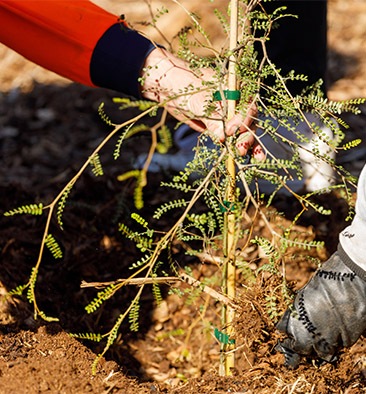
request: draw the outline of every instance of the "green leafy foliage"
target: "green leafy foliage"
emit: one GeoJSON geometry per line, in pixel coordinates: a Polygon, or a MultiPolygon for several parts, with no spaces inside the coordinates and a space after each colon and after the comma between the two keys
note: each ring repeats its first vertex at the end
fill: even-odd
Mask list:
{"type": "Polygon", "coordinates": [[[142,218],[139,214],[135,213],[132,213],[131,216],[132,220],[133,219],[139,224],[143,227],[147,229],[148,229],[148,224],[146,220],[142,218]]]}
{"type": "MultiPolygon", "coordinates": [[[[322,80],[307,87],[308,77],[293,70],[285,74],[266,55],[265,47],[272,30],[281,25],[281,19],[295,17],[286,15],[285,7],[280,7],[270,15],[260,7],[246,9],[243,3],[239,16],[238,25],[242,30],[235,49],[213,48],[208,34],[201,25],[200,16],[190,13],[191,25],[183,27],[176,36],[179,40],[178,56],[190,63],[190,69],[200,78],[202,69],[211,69],[214,74],[211,81],[204,81],[201,86],[189,86],[170,93],[165,103],[119,98],[113,100],[120,108],[140,111],[140,115],[120,125],[114,125],[101,104],[98,111],[105,123],[114,129],[103,143],[113,136],[117,139],[113,155],[114,159],[120,158],[125,140],[140,133],[157,131],[156,152],[167,153],[173,146],[171,131],[161,118],[151,127],[152,118],[145,122],[144,116],[161,115],[159,108],[178,97],[185,105],[195,93],[206,94],[206,106],[199,117],[189,111],[183,111],[185,118],[197,121],[208,118],[225,123],[228,113],[223,101],[222,114],[218,114],[216,103],[210,98],[215,91],[224,92],[229,58],[235,58],[238,87],[241,93],[234,113],[246,117],[248,113],[248,103],[255,101],[259,111],[256,121],[265,136],[271,138],[275,144],[284,144],[290,153],[287,159],[280,158],[268,151],[266,160],[258,162],[247,155],[241,158],[235,147],[238,134],[219,142],[213,133],[208,131],[201,135],[194,150],[195,156],[171,181],[165,181],[161,185],[184,193],[186,197],[165,201],[155,210],[152,221],[154,228],[138,213],[130,213],[127,200],[123,213],[116,207],[116,217],[127,222],[119,224],[119,230],[136,245],[138,255],[128,269],[134,270],[131,280],[143,272],[158,305],[163,299],[160,282],[152,280],[169,269],[178,276],[179,262],[175,263],[171,246],[175,241],[188,255],[200,257],[211,256],[218,269],[222,268],[228,254],[228,216],[234,216],[232,257],[247,287],[253,284],[261,272],[270,272],[269,277],[277,279],[275,291],[266,290],[264,308],[273,322],[277,321],[283,305],[290,303],[291,297],[280,263],[296,256],[288,254],[289,248],[304,250],[304,259],[316,259],[308,255],[309,249],[323,247],[322,241],[304,239],[294,228],[303,211],[296,215],[290,225],[273,225],[265,213],[281,189],[291,192],[288,181],[304,178],[300,154],[312,139],[301,132],[299,125],[307,123],[314,136],[332,151],[351,149],[359,145],[360,140],[352,140],[343,144],[348,126],[340,117],[343,112],[360,113],[359,105],[365,103],[364,98],[337,102],[327,100],[322,91],[322,80]],[[304,83],[301,95],[292,96],[286,85],[293,81],[304,83]],[[229,157],[233,157],[237,175],[233,181],[229,178],[226,163],[229,157]],[[261,189],[261,180],[273,185],[273,190],[266,202],[261,189]],[[243,238],[247,249],[254,248],[259,253],[254,265],[241,242],[243,238]],[[160,223],[165,227],[175,218],[179,218],[168,231],[160,230],[160,223]],[[263,46],[263,60],[259,58],[254,42],[263,46]],[[269,231],[259,232],[257,226],[259,219],[269,231]],[[322,130],[322,125],[332,131],[334,138],[330,138],[322,130]],[[317,121],[310,123],[305,114],[312,114],[317,121]],[[286,138],[280,131],[284,129],[294,138],[286,138]],[[228,199],[228,189],[236,191],[232,199],[228,199]],[[215,146],[209,148],[207,143],[211,137],[215,146]],[[206,57],[196,50],[209,52],[206,57]],[[259,267],[255,272],[253,266],[258,263],[259,267]]],[[[346,182],[355,182],[355,179],[319,148],[319,143],[313,141],[313,147],[307,148],[317,164],[323,162],[334,168],[341,179],[341,184],[303,195],[293,194],[304,210],[310,208],[322,215],[331,215],[331,210],[312,200],[319,195],[336,189],[349,205],[348,220],[354,216],[354,203],[346,182]]],[[[93,363],[93,374],[98,362],[115,341],[122,324],[127,316],[132,331],[138,331],[141,294],[145,287],[144,282],[133,300],[118,317],[110,332],[104,335],[91,333],[69,334],[76,338],[98,341],[107,336],[106,346],[93,363]]],[[[218,274],[210,278],[202,278],[199,287],[170,288],[170,292],[186,298],[187,305],[198,304],[197,310],[203,311],[202,294],[205,286],[221,286],[220,290],[225,291],[225,282],[218,283],[218,274]]],[[[134,205],[138,211],[145,206],[143,191],[148,179],[146,170],[134,169],[118,176],[118,180],[135,182],[134,205]]],[[[38,309],[35,298],[35,286],[41,258],[31,272],[29,282],[12,290],[6,296],[21,295],[27,288],[27,298],[41,318],[50,321],[56,320],[38,309]]],[[[94,312],[122,286],[120,281],[99,292],[85,308],[88,314],[94,312]]],[[[57,223],[63,228],[62,216],[71,190],[82,170],[55,200],[57,223]]],[[[27,213],[40,216],[46,208],[52,213],[54,205],[30,204],[5,212],[5,216],[27,213]]],[[[97,148],[87,160],[83,169],[89,165],[96,176],[104,175],[97,148]]],[[[46,227],[45,244],[55,258],[62,258],[61,248],[46,227]]],[[[231,29],[228,22],[231,10],[226,13],[214,10],[219,24],[228,35],[231,29]]],[[[157,28],[156,21],[168,12],[164,6],[152,15],[151,25],[157,28]]],[[[183,335],[182,329],[168,335],[183,335]]],[[[190,276],[194,276],[189,267],[185,270],[190,276]]],[[[145,68],[144,72],[148,75],[152,68],[145,68]]],[[[144,85],[144,78],[139,78],[140,84],[144,85]]]]}
{"type": "Polygon", "coordinates": [[[269,240],[259,236],[255,236],[255,237],[251,242],[258,245],[263,251],[266,256],[270,261],[271,263],[275,263],[278,259],[280,256],[278,251],[272,244],[269,240]]]}
{"type": "Polygon", "coordinates": [[[248,262],[246,261],[241,261],[238,259],[237,263],[236,261],[236,266],[238,270],[243,277],[245,282],[250,283],[248,284],[255,283],[256,278],[254,274],[252,269],[250,267],[248,262]]]}
{"type": "Polygon", "coordinates": [[[63,254],[59,245],[55,239],[52,234],[48,234],[45,240],[45,244],[55,259],[59,259],[63,257],[63,254]]]}
{"type": "Polygon", "coordinates": [[[93,174],[96,176],[100,176],[104,175],[103,169],[101,164],[99,155],[100,154],[96,153],[94,155],[90,157],[90,161],[89,162],[92,169],[93,174]]]}
{"type": "Polygon", "coordinates": [[[4,302],[10,297],[16,295],[21,296],[23,292],[28,286],[28,284],[23,284],[25,285],[20,285],[15,288],[11,290],[6,294],[5,295],[2,300],[4,302]]]}
{"type": "Polygon", "coordinates": [[[107,125],[112,126],[113,126],[113,124],[110,119],[106,114],[104,110],[104,104],[103,102],[99,105],[98,112],[99,114],[102,119],[107,125]]]}
{"type": "Polygon", "coordinates": [[[130,330],[133,331],[137,332],[139,328],[139,324],[138,319],[139,319],[140,301],[139,296],[132,301],[132,305],[129,312],[129,317],[128,317],[130,325],[130,330]]]}
{"type": "Polygon", "coordinates": [[[159,284],[155,282],[153,282],[152,287],[152,292],[157,305],[159,306],[162,303],[163,299],[163,298],[159,284]]]}
{"type": "Polygon", "coordinates": [[[153,16],[152,22],[155,23],[157,22],[157,18],[158,19],[165,14],[169,13],[168,12],[168,9],[164,6],[163,6],[159,9],[157,9],[157,13],[153,16]]]}
{"type": "Polygon", "coordinates": [[[151,254],[145,254],[144,256],[132,264],[129,268],[130,269],[136,269],[146,264],[151,258],[151,254]]]}
{"type": "Polygon", "coordinates": [[[25,205],[6,212],[5,211],[4,216],[12,216],[18,214],[25,214],[38,215],[42,215],[43,213],[43,205],[44,204],[40,203],[39,204],[35,204],[25,205]]]}
{"type": "Polygon", "coordinates": [[[142,251],[140,252],[144,252],[151,249],[153,240],[151,237],[153,236],[153,230],[148,229],[146,232],[142,233],[137,232],[133,231],[126,226],[125,224],[121,223],[120,223],[119,227],[119,231],[120,231],[125,234],[128,238],[136,242],[136,246],[142,251]],[[145,235],[146,233],[147,237],[145,235]]]}
{"type": "Polygon", "coordinates": [[[144,111],[157,105],[156,104],[156,103],[146,100],[132,100],[128,98],[115,98],[114,97],[113,102],[121,104],[119,108],[122,110],[124,109],[131,108],[131,107],[141,109],[139,110],[144,111]]]}
{"type": "Polygon", "coordinates": [[[116,160],[119,158],[123,142],[127,139],[140,132],[151,130],[149,126],[144,124],[139,124],[137,125],[133,123],[130,123],[132,124],[127,127],[126,127],[119,137],[117,142],[115,146],[115,149],[113,155],[114,159],[116,160]]]}
{"type": "Polygon", "coordinates": [[[98,292],[97,297],[94,298],[92,302],[88,304],[85,308],[88,314],[92,313],[98,309],[102,304],[102,303],[108,299],[115,293],[116,289],[116,285],[112,284],[106,288],[102,291],[98,292]]]}
{"type": "Polygon", "coordinates": [[[136,185],[134,191],[134,199],[135,207],[138,209],[142,209],[144,205],[143,197],[143,193],[142,191],[144,186],[145,172],[141,170],[132,170],[118,176],[117,178],[119,181],[123,181],[128,179],[132,177],[136,177],[136,185]]]}
{"type": "Polygon", "coordinates": [[[345,144],[341,147],[339,148],[342,149],[347,150],[353,148],[357,146],[361,143],[361,139],[358,139],[350,141],[349,142],[345,144]]]}
{"type": "Polygon", "coordinates": [[[136,186],[134,190],[134,201],[136,209],[142,209],[144,206],[143,193],[143,189],[144,185],[142,180],[144,175],[143,172],[140,172],[140,176],[138,177],[137,178],[137,182],[136,186]]]}
{"type": "Polygon", "coordinates": [[[172,137],[171,133],[169,129],[166,125],[164,125],[158,129],[158,133],[160,141],[157,145],[157,150],[160,154],[164,154],[168,152],[169,149],[173,146],[172,137]]]}
{"type": "Polygon", "coordinates": [[[171,336],[172,337],[180,336],[184,335],[185,331],[181,328],[167,332],[165,332],[157,336],[156,339],[159,341],[171,336]]]}
{"type": "Polygon", "coordinates": [[[66,203],[66,201],[69,195],[74,184],[74,182],[70,182],[67,186],[60,199],[58,203],[57,212],[57,221],[61,229],[63,229],[63,224],[62,217],[63,213],[66,203]]]}
{"type": "Polygon", "coordinates": [[[289,247],[296,247],[301,248],[305,250],[309,250],[312,248],[316,248],[321,249],[325,246],[323,241],[315,241],[317,240],[311,241],[303,240],[299,240],[295,238],[290,240],[288,239],[282,239],[283,244],[286,248],[289,247]]]}
{"type": "Polygon", "coordinates": [[[44,320],[48,322],[57,322],[60,320],[57,318],[48,316],[42,311],[38,311],[38,315],[44,320]]]}
{"type": "Polygon", "coordinates": [[[138,178],[140,175],[140,170],[132,170],[127,172],[123,174],[122,174],[117,177],[118,181],[124,181],[132,177],[138,178]]]}
{"type": "Polygon", "coordinates": [[[125,317],[125,315],[124,314],[120,314],[117,320],[109,334],[107,338],[107,343],[102,353],[97,355],[92,365],[92,372],[94,376],[96,372],[96,368],[99,361],[112,345],[116,339],[118,334],[119,329],[125,317]]]}
{"type": "Polygon", "coordinates": [[[69,333],[70,336],[74,338],[81,339],[85,339],[97,342],[100,342],[102,338],[102,335],[99,333],[69,333]]]}
{"type": "Polygon", "coordinates": [[[34,301],[34,289],[38,273],[38,269],[37,267],[33,267],[31,273],[28,284],[27,297],[28,300],[31,305],[34,301]]]}
{"type": "Polygon", "coordinates": [[[153,217],[155,219],[160,219],[161,216],[169,211],[173,209],[180,208],[187,206],[189,203],[189,201],[183,199],[179,199],[177,200],[171,201],[164,204],[155,211],[153,217]]]}
{"type": "Polygon", "coordinates": [[[268,314],[269,314],[270,319],[274,321],[274,323],[276,323],[278,319],[279,314],[277,305],[278,301],[276,296],[272,295],[274,296],[268,296],[265,298],[267,302],[266,305],[268,314]]]}

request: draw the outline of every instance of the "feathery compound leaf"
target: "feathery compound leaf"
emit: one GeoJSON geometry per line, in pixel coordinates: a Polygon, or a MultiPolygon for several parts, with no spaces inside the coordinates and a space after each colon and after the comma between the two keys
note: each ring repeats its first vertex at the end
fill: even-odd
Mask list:
{"type": "Polygon", "coordinates": [[[219,226],[221,233],[223,233],[224,225],[224,215],[220,208],[220,205],[211,192],[208,192],[204,194],[204,199],[208,207],[212,209],[213,211],[219,226]]]}
{"type": "Polygon", "coordinates": [[[305,250],[309,250],[312,248],[322,249],[324,246],[324,242],[322,241],[311,241],[303,240],[299,241],[299,240],[295,238],[294,240],[284,239],[282,239],[282,243],[287,247],[300,247],[304,249],[305,250]]]}
{"type": "Polygon", "coordinates": [[[97,356],[94,361],[92,365],[92,373],[94,376],[96,372],[96,368],[99,361],[112,345],[117,337],[118,332],[119,328],[122,323],[124,319],[124,314],[120,314],[115,324],[110,332],[108,336],[107,343],[102,353],[97,356]]]}
{"type": "Polygon", "coordinates": [[[48,322],[56,322],[60,320],[57,318],[47,316],[43,311],[38,311],[38,315],[44,320],[48,322]]]}
{"type": "Polygon", "coordinates": [[[151,249],[152,244],[153,240],[151,237],[153,236],[154,232],[153,230],[149,229],[147,229],[146,233],[149,238],[143,236],[142,237],[140,233],[134,232],[125,225],[122,223],[123,224],[119,224],[119,231],[123,232],[126,236],[128,238],[132,240],[136,243],[136,247],[140,249],[142,253],[147,251],[145,250],[151,249]]]}
{"type": "Polygon", "coordinates": [[[136,209],[141,209],[144,207],[143,194],[142,190],[143,188],[141,180],[141,177],[138,178],[138,183],[134,191],[134,202],[136,209]]]}
{"type": "Polygon", "coordinates": [[[146,175],[145,171],[141,170],[133,170],[129,171],[124,174],[118,176],[117,178],[119,181],[123,181],[129,178],[134,177],[136,178],[137,182],[136,186],[134,190],[134,201],[136,209],[142,209],[144,205],[143,196],[142,189],[143,191],[143,186],[144,182],[143,181],[146,175]]]}
{"type": "Polygon", "coordinates": [[[216,9],[214,9],[214,12],[220,23],[225,33],[228,33],[230,30],[230,24],[228,23],[227,18],[222,12],[216,9]]]}
{"type": "Polygon", "coordinates": [[[150,130],[150,127],[146,125],[142,124],[136,125],[133,123],[127,127],[120,136],[115,146],[115,150],[114,151],[113,156],[115,160],[120,156],[120,152],[122,144],[124,140],[139,132],[144,131],[150,130]]]}
{"type": "Polygon", "coordinates": [[[307,96],[296,96],[296,100],[300,103],[304,110],[313,110],[314,108],[318,110],[328,111],[334,114],[340,114],[343,112],[350,112],[356,115],[362,113],[358,106],[359,105],[364,103],[366,99],[354,99],[343,101],[336,102],[328,100],[328,99],[315,94],[310,94],[307,96]]]}
{"type": "Polygon", "coordinates": [[[168,152],[168,151],[172,146],[172,137],[171,133],[169,129],[166,125],[164,125],[158,130],[158,134],[160,138],[160,142],[157,145],[157,151],[162,154],[164,154],[168,152]]]}
{"type": "Polygon", "coordinates": [[[126,98],[113,98],[113,102],[122,104],[118,107],[122,110],[126,108],[132,108],[130,107],[138,108],[142,111],[144,111],[157,105],[156,103],[151,101],[145,100],[133,100],[126,98]]]}
{"type": "Polygon", "coordinates": [[[147,229],[148,229],[148,222],[138,214],[136,213],[132,213],[131,216],[132,220],[133,219],[139,224],[143,227],[147,229]]]}
{"type": "Polygon", "coordinates": [[[100,154],[96,153],[94,155],[90,157],[89,163],[92,168],[92,171],[95,176],[100,176],[104,175],[103,169],[101,164],[99,155],[100,154]]]}
{"type": "Polygon", "coordinates": [[[130,330],[133,331],[137,332],[139,328],[139,321],[138,323],[140,306],[139,300],[140,301],[139,297],[133,301],[131,308],[129,312],[129,316],[130,330]]]}
{"type": "Polygon", "coordinates": [[[74,182],[71,182],[67,187],[63,194],[62,195],[58,204],[57,215],[57,221],[61,229],[63,229],[63,225],[62,218],[63,211],[69,194],[74,184],[74,182]]]}
{"type": "Polygon", "coordinates": [[[128,227],[123,223],[120,223],[119,226],[119,231],[123,232],[128,237],[133,237],[134,232],[128,227]]]}
{"type": "Polygon", "coordinates": [[[341,147],[338,149],[342,149],[347,150],[353,148],[357,146],[361,143],[361,139],[355,139],[357,140],[353,140],[345,144],[341,147]]]}
{"type": "Polygon", "coordinates": [[[140,175],[141,170],[132,170],[118,176],[117,179],[119,181],[124,181],[132,177],[138,178],[140,175]]]}
{"type": "Polygon", "coordinates": [[[160,219],[161,216],[165,213],[172,209],[174,209],[184,207],[188,205],[189,203],[190,202],[183,199],[178,199],[180,200],[175,200],[164,204],[156,210],[153,216],[154,219],[160,219]]]}
{"type": "Polygon", "coordinates": [[[98,112],[100,116],[105,123],[110,126],[114,126],[110,119],[106,114],[104,110],[104,102],[102,102],[99,107],[98,110],[98,112]]]}
{"type": "Polygon", "coordinates": [[[109,299],[115,292],[116,285],[112,284],[111,285],[107,287],[107,288],[100,292],[98,292],[97,297],[90,303],[84,309],[88,312],[86,313],[91,313],[98,309],[102,304],[105,300],[109,299]]]}
{"type": "Polygon", "coordinates": [[[274,296],[268,296],[264,299],[267,301],[266,308],[267,306],[267,313],[268,313],[271,320],[274,320],[275,324],[277,322],[279,314],[278,311],[277,303],[278,303],[277,297],[273,295],[274,296]]]}
{"type": "Polygon", "coordinates": [[[118,332],[119,328],[122,323],[124,319],[124,314],[120,314],[108,337],[108,338],[105,350],[109,348],[114,342],[117,337],[118,332]]]}
{"type": "MultiPolygon", "coordinates": [[[[255,236],[255,239],[250,241],[256,244],[261,248],[265,255],[270,261],[271,265],[272,263],[273,265],[280,256],[279,253],[276,249],[271,243],[270,241],[262,237],[255,236]]],[[[260,271],[260,267],[257,271],[258,272],[260,271]]]]}
{"type": "Polygon", "coordinates": [[[14,295],[18,295],[21,296],[24,290],[24,289],[28,287],[28,284],[24,284],[24,285],[17,286],[16,288],[11,290],[6,294],[4,296],[2,300],[2,302],[4,302],[10,297],[14,295]]]}
{"type": "Polygon", "coordinates": [[[52,235],[53,234],[48,234],[45,240],[45,243],[48,248],[55,259],[59,259],[63,257],[63,255],[61,249],[59,245],[55,239],[52,235]]]}
{"type": "Polygon", "coordinates": [[[151,257],[151,254],[145,254],[143,258],[142,258],[136,262],[132,264],[133,265],[128,268],[130,269],[134,269],[138,268],[143,265],[144,265],[148,262],[151,257]]]}
{"type": "Polygon", "coordinates": [[[100,333],[94,334],[96,333],[76,333],[78,334],[73,333],[69,333],[70,336],[74,338],[91,340],[96,342],[100,342],[102,338],[101,334],[100,333]]]}
{"type": "Polygon", "coordinates": [[[165,332],[161,334],[156,337],[156,340],[160,341],[164,339],[172,336],[173,337],[180,336],[184,335],[185,331],[181,328],[174,330],[166,332],[165,332]]]}
{"type": "MultiPolygon", "coordinates": [[[[307,207],[310,205],[314,210],[323,215],[331,215],[332,211],[329,209],[327,209],[320,205],[313,202],[307,201],[303,204],[307,207]]],[[[331,189],[331,187],[328,188],[331,189]]]]}
{"type": "Polygon", "coordinates": [[[31,273],[29,280],[29,286],[27,292],[27,298],[30,304],[34,302],[34,289],[38,273],[38,271],[37,267],[33,267],[31,273]]]}
{"type": "Polygon", "coordinates": [[[153,281],[152,288],[153,295],[155,299],[158,306],[160,305],[163,300],[162,293],[161,295],[161,290],[159,284],[153,281]]]}
{"type": "Polygon", "coordinates": [[[22,206],[6,212],[5,211],[4,216],[12,216],[18,214],[25,214],[38,215],[42,215],[43,211],[43,205],[44,204],[41,203],[37,204],[33,204],[22,206]]]}
{"type": "Polygon", "coordinates": [[[191,186],[184,183],[170,182],[161,182],[160,186],[161,185],[163,187],[168,187],[172,188],[177,189],[186,193],[193,190],[193,189],[191,186]]]}
{"type": "Polygon", "coordinates": [[[355,207],[353,205],[349,204],[348,207],[348,214],[346,218],[345,219],[346,222],[352,220],[354,218],[355,212],[355,207]]]}

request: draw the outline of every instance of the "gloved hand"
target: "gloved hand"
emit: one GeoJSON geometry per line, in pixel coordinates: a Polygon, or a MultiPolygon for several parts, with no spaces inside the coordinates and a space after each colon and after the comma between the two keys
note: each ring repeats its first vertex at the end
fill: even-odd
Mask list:
{"type": "Polygon", "coordinates": [[[348,347],[355,343],[366,329],[366,272],[353,262],[339,245],[337,251],[316,272],[309,282],[298,292],[293,303],[287,310],[277,325],[278,330],[288,335],[286,339],[279,342],[276,348],[285,355],[285,365],[289,368],[297,368],[302,355],[317,357],[328,362],[336,361],[336,351],[343,347],[348,347]]]}

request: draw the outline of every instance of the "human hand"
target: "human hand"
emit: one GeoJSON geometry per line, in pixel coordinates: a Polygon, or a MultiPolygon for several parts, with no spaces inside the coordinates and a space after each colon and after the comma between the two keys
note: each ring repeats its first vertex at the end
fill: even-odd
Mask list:
{"type": "Polygon", "coordinates": [[[289,337],[278,343],[277,349],[285,355],[285,365],[289,368],[297,368],[302,355],[316,357],[329,362],[335,361],[337,351],[343,347],[348,347],[355,343],[366,329],[366,273],[359,269],[343,250],[341,246],[338,246],[338,251],[325,263],[316,272],[312,278],[297,294],[293,303],[287,310],[277,326],[278,331],[285,333],[289,337]]]}
{"type": "Polygon", "coordinates": [[[186,123],[193,129],[200,132],[209,131],[213,138],[217,138],[220,142],[224,142],[226,136],[233,136],[236,132],[240,134],[236,142],[236,146],[240,155],[245,155],[252,146],[253,150],[253,157],[258,160],[264,160],[263,150],[256,140],[255,135],[256,127],[254,121],[257,115],[257,109],[255,103],[249,103],[245,119],[241,114],[234,115],[226,124],[224,132],[223,121],[223,108],[221,102],[215,102],[216,109],[208,118],[204,116],[206,107],[213,94],[213,90],[206,87],[202,81],[213,81],[215,73],[210,69],[201,69],[199,76],[190,70],[188,63],[161,48],[155,48],[146,59],[142,75],[144,82],[142,94],[145,98],[162,103],[172,97],[167,103],[168,111],[177,119],[186,123]]]}

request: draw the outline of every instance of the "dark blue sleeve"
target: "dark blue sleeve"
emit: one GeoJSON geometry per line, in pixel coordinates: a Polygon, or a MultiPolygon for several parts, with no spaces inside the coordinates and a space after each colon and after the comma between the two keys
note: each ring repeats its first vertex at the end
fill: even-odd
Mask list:
{"type": "Polygon", "coordinates": [[[115,24],[108,29],[99,40],[93,52],[90,64],[90,76],[94,85],[101,87],[112,89],[137,98],[141,98],[140,87],[138,80],[145,60],[149,53],[156,47],[152,42],[133,30],[129,29],[121,24],[115,24]]]}

